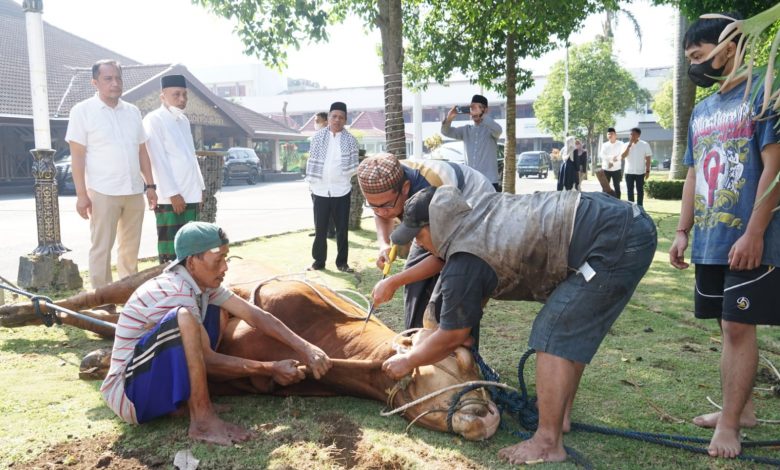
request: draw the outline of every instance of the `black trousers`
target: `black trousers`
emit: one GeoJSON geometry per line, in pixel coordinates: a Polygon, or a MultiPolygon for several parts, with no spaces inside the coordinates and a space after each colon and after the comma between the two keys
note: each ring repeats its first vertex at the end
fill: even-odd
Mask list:
{"type": "Polygon", "coordinates": [[[643,206],[644,186],[644,174],[630,174],[626,173],[625,177],[627,188],[627,193],[628,201],[634,202],[634,187],[636,184],[637,201],[636,201],[639,206],[643,206]]]}
{"type": "Polygon", "coordinates": [[[348,260],[348,224],[351,200],[351,192],[341,197],[323,197],[312,194],[314,219],[315,223],[315,235],[312,248],[312,256],[316,265],[324,267],[327,257],[327,234],[329,222],[332,218],[335,225],[337,250],[336,266],[346,265],[348,260]]]}
{"type": "MultiPolygon", "coordinates": [[[[405,329],[422,327],[424,314],[430,300],[436,300],[431,298],[440,276],[437,274],[429,278],[405,285],[404,295],[405,329]]],[[[405,266],[407,269],[419,263],[428,257],[432,255],[415,243],[413,243],[409,252],[405,266]]]]}
{"type": "Polygon", "coordinates": [[[621,194],[621,190],[620,185],[622,178],[622,170],[610,171],[605,170],[604,172],[607,179],[613,185],[615,193],[615,197],[620,200],[621,194]]]}

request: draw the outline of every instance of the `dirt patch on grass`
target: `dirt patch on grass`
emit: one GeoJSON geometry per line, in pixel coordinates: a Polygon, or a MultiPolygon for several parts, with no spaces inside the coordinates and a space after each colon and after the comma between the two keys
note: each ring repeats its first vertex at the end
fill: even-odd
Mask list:
{"type": "Polygon", "coordinates": [[[165,468],[173,462],[164,461],[161,457],[150,455],[142,455],[136,456],[120,454],[114,450],[115,437],[105,435],[88,438],[76,439],[59,444],[46,450],[32,461],[10,465],[10,469],[49,470],[113,469],[132,470],[159,469],[165,468]]]}
{"type": "Polygon", "coordinates": [[[336,450],[334,458],[339,464],[344,466],[349,469],[354,468],[356,463],[356,452],[359,442],[362,438],[362,432],[358,425],[344,416],[338,413],[328,413],[316,417],[315,419],[322,427],[321,431],[324,436],[320,439],[320,443],[326,446],[333,446],[336,450]]]}

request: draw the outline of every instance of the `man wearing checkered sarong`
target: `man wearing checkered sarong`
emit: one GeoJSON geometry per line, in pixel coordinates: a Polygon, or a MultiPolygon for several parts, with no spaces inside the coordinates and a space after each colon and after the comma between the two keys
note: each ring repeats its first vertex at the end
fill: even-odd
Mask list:
{"type": "Polygon", "coordinates": [[[160,263],[168,262],[176,258],[173,245],[175,235],[184,224],[198,219],[198,212],[205,184],[197,161],[189,119],[183,114],[188,98],[185,78],[181,75],[168,75],[161,78],[161,107],[146,116],[143,121],[148,140],[147,147],[151,160],[159,197],[158,204],[155,210],[158,236],[158,253],[160,263]]]}

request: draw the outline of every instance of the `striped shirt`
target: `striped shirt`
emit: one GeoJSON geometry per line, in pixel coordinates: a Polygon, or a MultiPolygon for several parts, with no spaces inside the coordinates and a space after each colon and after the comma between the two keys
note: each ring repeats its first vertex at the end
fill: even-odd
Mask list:
{"type": "Polygon", "coordinates": [[[109,407],[121,418],[130,423],[138,423],[132,402],[125,396],[124,385],[126,368],[133,356],[134,349],[139,340],[173,308],[182,307],[187,308],[202,323],[208,304],[220,306],[234,294],[222,286],[215,289],[207,289],[202,292],[184,266],[176,265],[140,286],[125,304],[117,323],[109,372],[101,387],[101,392],[109,407]]]}

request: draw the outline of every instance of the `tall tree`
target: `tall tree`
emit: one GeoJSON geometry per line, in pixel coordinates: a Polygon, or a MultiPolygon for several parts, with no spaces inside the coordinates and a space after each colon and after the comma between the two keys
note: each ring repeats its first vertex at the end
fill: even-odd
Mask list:
{"type": "Polygon", "coordinates": [[[405,73],[413,85],[424,88],[429,79],[442,84],[454,72],[460,72],[484,88],[494,90],[506,96],[507,120],[503,189],[507,192],[514,192],[515,172],[516,167],[514,145],[517,137],[514,121],[517,94],[533,84],[531,72],[519,66],[519,59],[537,57],[554,47],[556,41],[565,40],[589,14],[618,3],[614,0],[529,0],[522,2],[511,0],[497,0],[490,2],[467,0],[428,0],[405,12],[404,22],[407,41],[405,73]]]}
{"type": "Polygon", "coordinates": [[[668,129],[672,129],[674,121],[672,99],[673,101],[673,93],[674,85],[673,81],[670,79],[662,83],[660,89],[653,97],[652,107],[653,113],[658,116],[658,124],[663,128],[668,129]]]}
{"type": "Polygon", "coordinates": [[[605,17],[602,23],[602,29],[603,37],[609,41],[614,43],[614,30],[618,24],[620,17],[623,17],[630,22],[633,28],[639,44],[639,49],[641,52],[642,46],[642,32],[638,21],[634,15],[629,11],[619,7],[614,9],[608,8],[605,12],[605,17]]]}
{"type": "MultiPolygon", "coordinates": [[[[611,42],[601,39],[570,48],[569,56],[569,90],[571,94],[569,120],[570,133],[575,133],[586,139],[594,165],[598,136],[608,127],[613,125],[616,117],[638,104],[645,103],[650,99],[649,93],[638,85],[630,73],[619,65],[612,53],[611,42]]],[[[564,61],[553,64],[544,89],[534,104],[534,111],[540,126],[558,138],[563,138],[563,104],[562,94],[564,83],[564,61]]]]}
{"type": "Polygon", "coordinates": [[[686,177],[687,169],[683,164],[683,158],[687,147],[688,125],[693,108],[696,94],[696,87],[687,75],[688,62],[685,56],[683,38],[690,24],[684,15],[678,12],[676,16],[676,23],[674,43],[675,59],[673,71],[674,81],[672,102],[673,120],[673,141],[671,162],[669,175],[669,179],[681,179],[686,177]]]}
{"type": "Polygon", "coordinates": [[[270,66],[281,68],[285,65],[289,48],[299,49],[303,43],[324,41],[328,40],[327,27],[331,23],[343,21],[350,12],[362,18],[368,27],[379,29],[382,39],[382,61],[384,77],[385,112],[385,130],[388,150],[400,158],[406,158],[406,146],[402,107],[402,79],[404,59],[402,37],[402,0],[338,0],[328,3],[317,0],[191,0],[196,4],[204,6],[217,15],[237,21],[236,32],[244,44],[246,54],[257,56],[270,66]]]}

